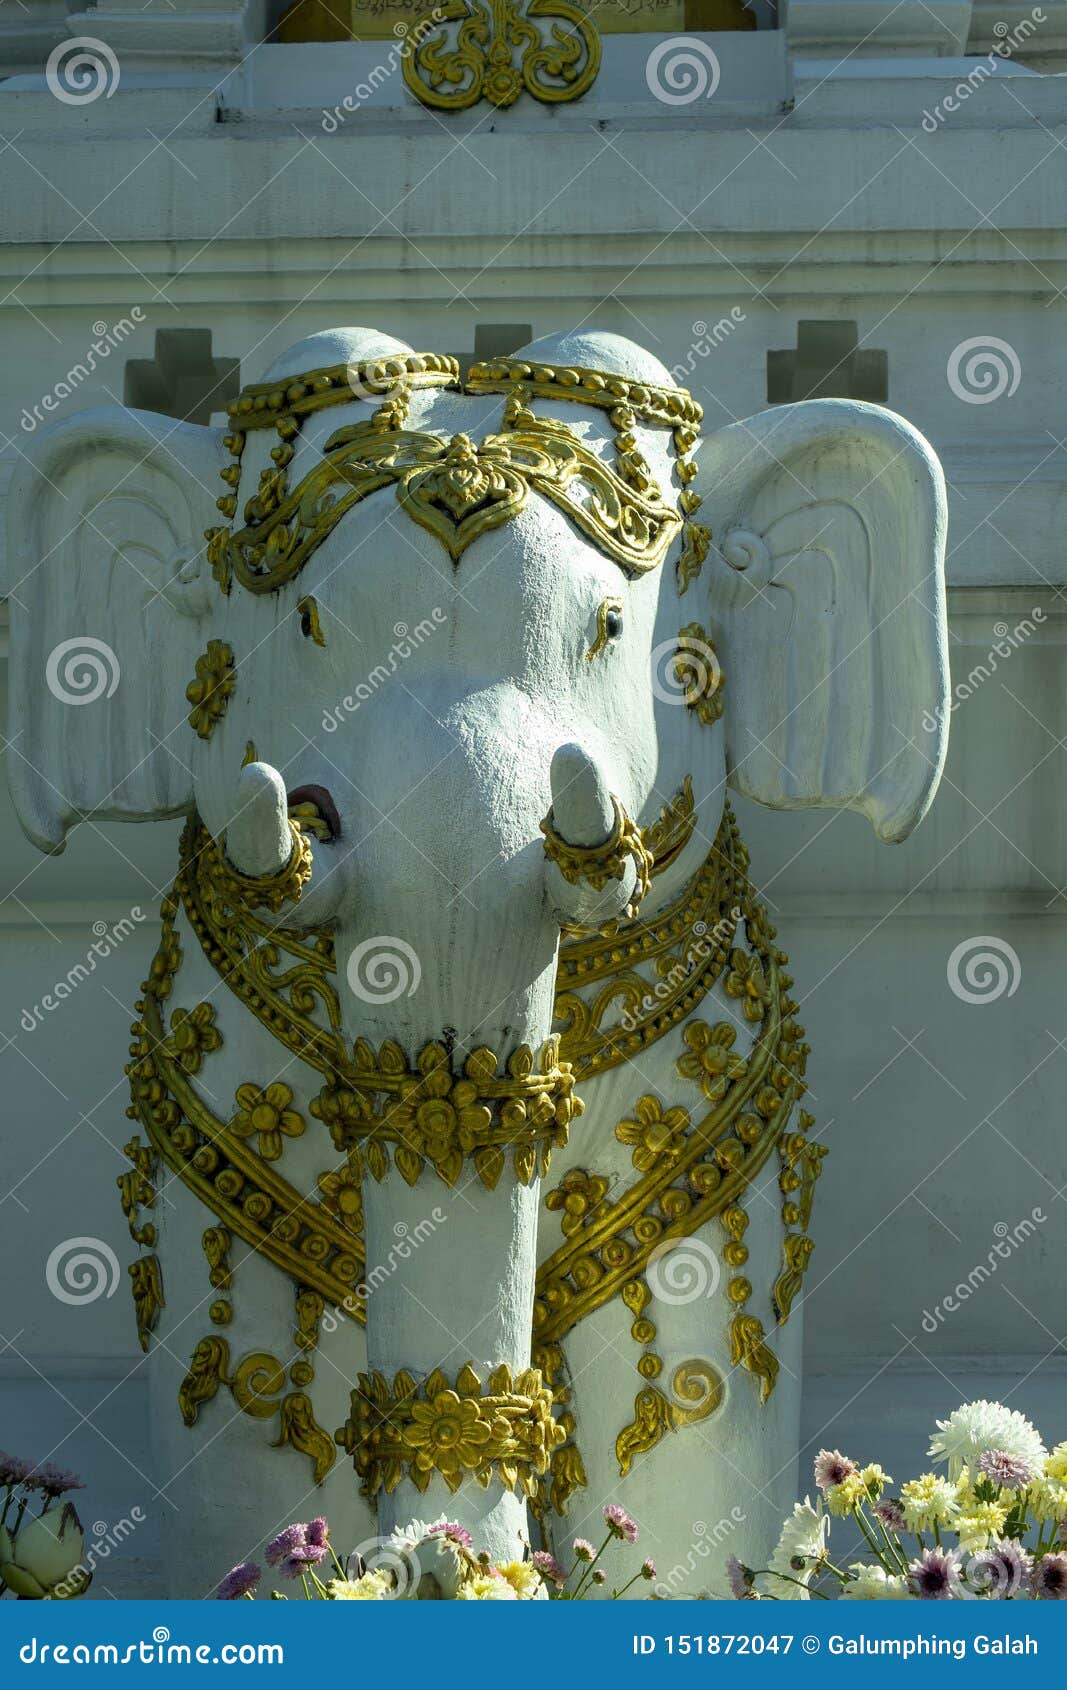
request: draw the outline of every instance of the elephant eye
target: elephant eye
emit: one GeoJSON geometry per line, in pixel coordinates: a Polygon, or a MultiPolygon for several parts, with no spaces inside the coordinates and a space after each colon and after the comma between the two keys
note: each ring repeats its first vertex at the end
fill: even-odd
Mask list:
{"type": "Polygon", "coordinates": [[[319,645],[324,647],[326,643],[321,627],[318,606],[314,597],[305,596],[298,603],[296,608],[300,619],[301,631],[305,638],[311,638],[319,645]]]}
{"type": "Polygon", "coordinates": [[[592,660],[610,643],[617,641],[622,636],[624,624],[622,600],[610,598],[602,601],[597,610],[596,617],[596,636],[586,652],[586,660],[592,660]]]}

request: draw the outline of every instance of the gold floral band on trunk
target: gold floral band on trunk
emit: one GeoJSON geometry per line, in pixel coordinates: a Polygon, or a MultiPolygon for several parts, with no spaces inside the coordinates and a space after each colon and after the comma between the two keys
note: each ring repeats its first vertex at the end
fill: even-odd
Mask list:
{"type": "Polygon", "coordinates": [[[487,1488],[495,1476],[505,1488],[534,1495],[537,1478],[546,1472],[553,1451],[567,1435],[552,1416],[552,1396],[535,1367],[512,1374],[505,1364],[490,1373],[486,1393],[470,1363],[463,1366],[453,1387],[438,1368],[419,1384],[407,1370],[398,1371],[391,1386],[382,1373],[360,1374],[357,1388],[352,1392],[350,1417],[336,1435],[336,1441],[351,1455],[365,1494],[371,1501],[381,1488],[391,1493],[405,1476],[423,1493],[435,1472],[454,1493],[468,1476],[487,1488]]]}

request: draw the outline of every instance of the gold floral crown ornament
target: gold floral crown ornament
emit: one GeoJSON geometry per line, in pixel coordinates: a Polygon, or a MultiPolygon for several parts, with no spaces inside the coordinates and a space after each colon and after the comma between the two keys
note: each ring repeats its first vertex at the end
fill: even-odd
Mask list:
{"type": "Polygon", "coordinates": [[[456,360],[431,354],[395,354],[348,366],[329,366],[281,383],[250,386],[229,407],[232,429],[225,442],[232,461],[220,472],[228,490],[216,503],[231,525],[206,530],[208,558],[221,589],[229,594],[234,580],[254,594],[273,592],[290,582],[349,510],[374,492],[393,486],[406,514],[441,540],[455,563],[474,540],[512,518],[535,490],[553,503],[630,576],[657,568],[680,530],[685,542],[677,565],[680,592],[699,571],[711,535],[691,518],[701,502],[690,486],[702,411],[688,393],[579,368],[508,361],[475,364],[461,385],[456,360]],[[474,394],[501,392],[506,396],[501,431],[476,442],[461,433],[449,439],[406,427],[412,392],[422,388],[449,388],[474,394]],[[291,489],[289,471],[302,421],[322,410],[372,396],[383,399],[371,418],[338,430],[326,441],[319,461],[291,489]],[[562,397],[608,410],[614,429],[615,464],[609,464],[567,424],[534,414],[529,401],[562,397]],[[633,432],[638,424],[671,429],[681,489],[677,509],[667,503],[633,432]],[[279,439],[236,528],[242,456],[248,431],[274,428],[279,439]]]}

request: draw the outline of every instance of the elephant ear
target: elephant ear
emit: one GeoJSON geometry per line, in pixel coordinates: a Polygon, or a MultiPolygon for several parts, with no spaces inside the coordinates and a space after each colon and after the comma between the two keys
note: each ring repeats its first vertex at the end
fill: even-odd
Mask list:
{"type": "Polygon", "coordinates": [[[192,806],[191,735],[184,692],[193,675],[200,637],[197,618],[209,609],[211,582],[203,556],[203,531],[212,521],[225,455],[220,431],[118,406],[84,412],[42,434],[16,473],[9,493],[11,640],[8,767],[13,799],[24,831],[43,851],[61,852],[69,825],[85,815],[136,821],[180,813],[192,806]]]}
{"type": "Polygon", "coordinates": [[[737,792],[774,808],[822,806],[859,809],[887,842],[903,839],[924,815],[940,778],[947,742],[949,680],[944,580],[945,494],[940,464],[926,440],[903,420],[880,407],[842,400],[817,400],[783,407],[720,431],[702,450],[698,488],[704,502],[699,516],[711,526],[714,627],[722,655],[728,778],[737,792]]]}

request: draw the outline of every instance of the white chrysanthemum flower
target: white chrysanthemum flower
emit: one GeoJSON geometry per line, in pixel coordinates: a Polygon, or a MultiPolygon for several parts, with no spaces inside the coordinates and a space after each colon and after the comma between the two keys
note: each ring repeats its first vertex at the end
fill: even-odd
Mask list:
{"type": "Polygon", "coordinates": [[[905,1578],[898,1575],[888,1574],[884,1568],[877,1564],[868,1565],[858,1562],[849,1569],[853,1576],[841,1591],[842,1600],[903,1600],[912,1599],[905,1578]]]}
{"type": "Polygon", "coordinates": [[[780,1576],[770,1578],[771,1593],[781,1599],[808,1599],[807,1585],[826,1557],[829,1520],[822,1510],[813,1508],[808,1497],[803,1502],[795,1504],[792,1514],[784,1522],[779,1541],[769,1563],[769,1572],[780,1576]]]}
{"type": "Polygon", "coordinates": [[[1040,1434],[1025,1415],[983,1398],[960,1407],[946,1420],[937,1422],[937,1435],[932,1439],[928,1452],[933,1458],[947,1462],[951,1477],[956,1477],[965,1464],[975,1464],[979,1456],[991,1448],[1002,1451],[1041,1470],[1046,1453],[1040,1434]]]}

